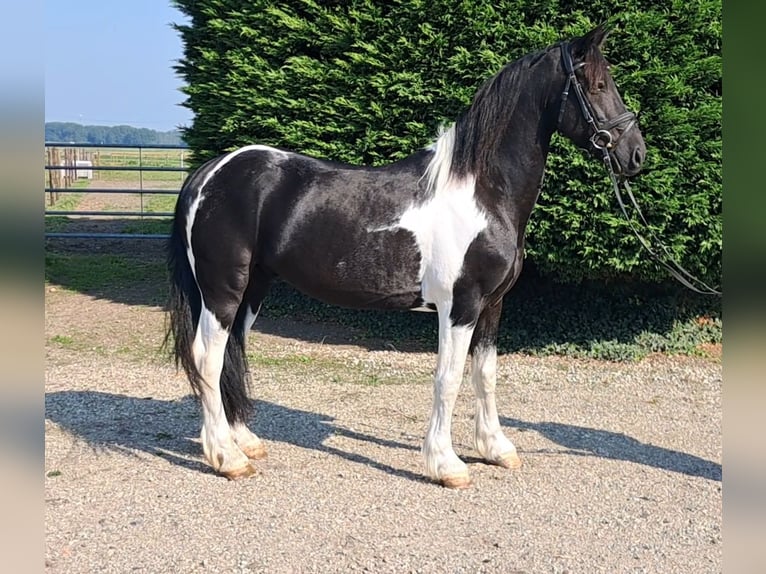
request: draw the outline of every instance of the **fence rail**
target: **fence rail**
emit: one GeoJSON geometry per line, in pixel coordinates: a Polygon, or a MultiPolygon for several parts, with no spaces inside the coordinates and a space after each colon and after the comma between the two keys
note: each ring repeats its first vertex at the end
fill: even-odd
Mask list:
{"type": "Polygon", "coordinates": [[[169,237],[160,227],[168,227],[174,203],[172,196],[177,196],[189,169],[187,164],[189,152],[186,146],[153,144],[136,146],[108,144],[82,144],[67,142],[45,142],[44,179],[46,238],[129,238],[152,239],[169,237]]]}

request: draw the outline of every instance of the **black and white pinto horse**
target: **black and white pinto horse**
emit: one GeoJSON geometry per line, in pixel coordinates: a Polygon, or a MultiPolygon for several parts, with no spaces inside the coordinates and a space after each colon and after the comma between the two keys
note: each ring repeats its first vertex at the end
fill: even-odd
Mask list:
{"type": "Polygon", "coordinates": [[[598,157],[604,157],[623,177],[638,173],[645,155],[645,145],[634,115],[626,110],[601,51],[606,29],[598,27],[586,35],[526,56],[506,66],[479,89],[470,107],[427,148],[393,164],[375,168],[343,165],[261,145],[250,145],[208,161],[188,178],[178,199],[168,257],[171,280],[169,312],[174,351],[202,405],[203,421],[201,436],[205,459],[220,473],[233,480],[256,472],[251,461],[266,456],[263,443],[247,426],[251,405],[247,392],[245,342],[272,280],[278,276],[308,295],[331,304],[354,308],[438,311],[439,336],[432,411],[422,451],[427,476],[448,487],[459,488],[471,484],[467,466],[452,449],[451,416],[469,352],[473,360],[471,377],[476,396],[474,445],[483,460],[511,469],[522,464],[513,445],[502,432],[496,409],[496,341],[503,297],[517,280],[522,267],[525,228],[538,196],[552,134],[557,131],[598,157]]]}

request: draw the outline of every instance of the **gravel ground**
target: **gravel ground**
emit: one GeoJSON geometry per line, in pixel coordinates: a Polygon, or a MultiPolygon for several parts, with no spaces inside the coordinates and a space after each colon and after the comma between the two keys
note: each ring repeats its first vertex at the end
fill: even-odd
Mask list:
{"type": "Polygon", "coordinates": [[[46,298],[46,570],[51,573],[136,572],[304,572],[705,573],[722,571],[721,364],[705,359],[653,357],[631,364],[508,355],[499,358],[498,406],[502,423],[525,463],[519,471],[509,471],[477,461],[471,447],[473,405],[469,382],[465,380],[454,416],[455,449],[469,464],[475,485],[466,491],[450,491],[423,479],[419,449],[430,408],[433,353],[396,352],[375,341],[360,345],[339,328],[274,321],[257,324],[249,346],[256,355],[254,431],[265,440],[269,453],[257,477],[235,483],[214,475],[202,461],[199,410],[184,378],[150,352],[161,339],[163,318],[157,307],[125,304],[49,288],[46,298]]]}

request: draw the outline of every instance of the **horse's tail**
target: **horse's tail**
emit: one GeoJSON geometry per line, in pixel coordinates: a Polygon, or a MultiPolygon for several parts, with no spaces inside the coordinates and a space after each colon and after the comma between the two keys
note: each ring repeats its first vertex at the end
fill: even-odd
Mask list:
{"type": "MultiPolygon", "coordinates": [[[[193,346],[202,309],[202,299],[198,283],[188,257],[186,230],[186,215],[181,193],[177,205],[167,249],[167,264],[169,275],[169,291],[167,307],[168,318],[164,346],[169,347],[177,368],[182,367],[196,396],[203,394],[203,379],[194,357],[193,346]]],[[[251,413],[252,405],[248,395],[249,372],[246,358],[244,325],[246,313],[246,302],[238,311],[227,342],[220,382],[221,396],[227,419],[230,423],[247,422],[251,413]]]]}
{"type": "Polygon", "coordinates": [[[188,257],[183,224],[185,220],[180,208],[181,202],[179,198],[171,233],[167,248],[167,264],[169,275],[169,291],[168,295],[165,346],[172,344],[171,352],[175,360],[176,368],[182,367],[186,374],[195,394],[200,395],[202,391],[202,378],[195,361],[192,348],[201,312],[202,301],[199,289],[188,257]]]}

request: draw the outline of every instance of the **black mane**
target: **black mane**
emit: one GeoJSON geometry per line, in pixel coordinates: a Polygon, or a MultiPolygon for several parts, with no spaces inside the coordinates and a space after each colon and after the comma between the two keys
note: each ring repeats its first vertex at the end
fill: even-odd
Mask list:
{"type": "Polygon", "coordinates": [[[455,122],[455,141],[451,165],[453,173],[458,177],[470,174],[486,173],[501,142],[507,123],[513,115],[522,90],[528,83],[534,67],[552,48],[527,55],[503,67],[500,72],[485,82],[476,93],[471,105],[455,122]]]}
{"type": "MultiPolygon", "coordinates": [[[[493,164],[507,126],[514,113],[522,90],[528,89],[535,66],[553,50],[560,48],[560,43],[537,52],[527,55],[505,66],[494,76],[485,82],[476,93],[470,106],[455,122],[454,148],[451,159],[451,172],[459,178],[471,174],[487,174],[493,164]]],[[[589,45],[579,57],[586,64],[583,68],[584,86],[586,90],[602,81],[607,74],[608,63],[597,46],[589,45]]]]}

